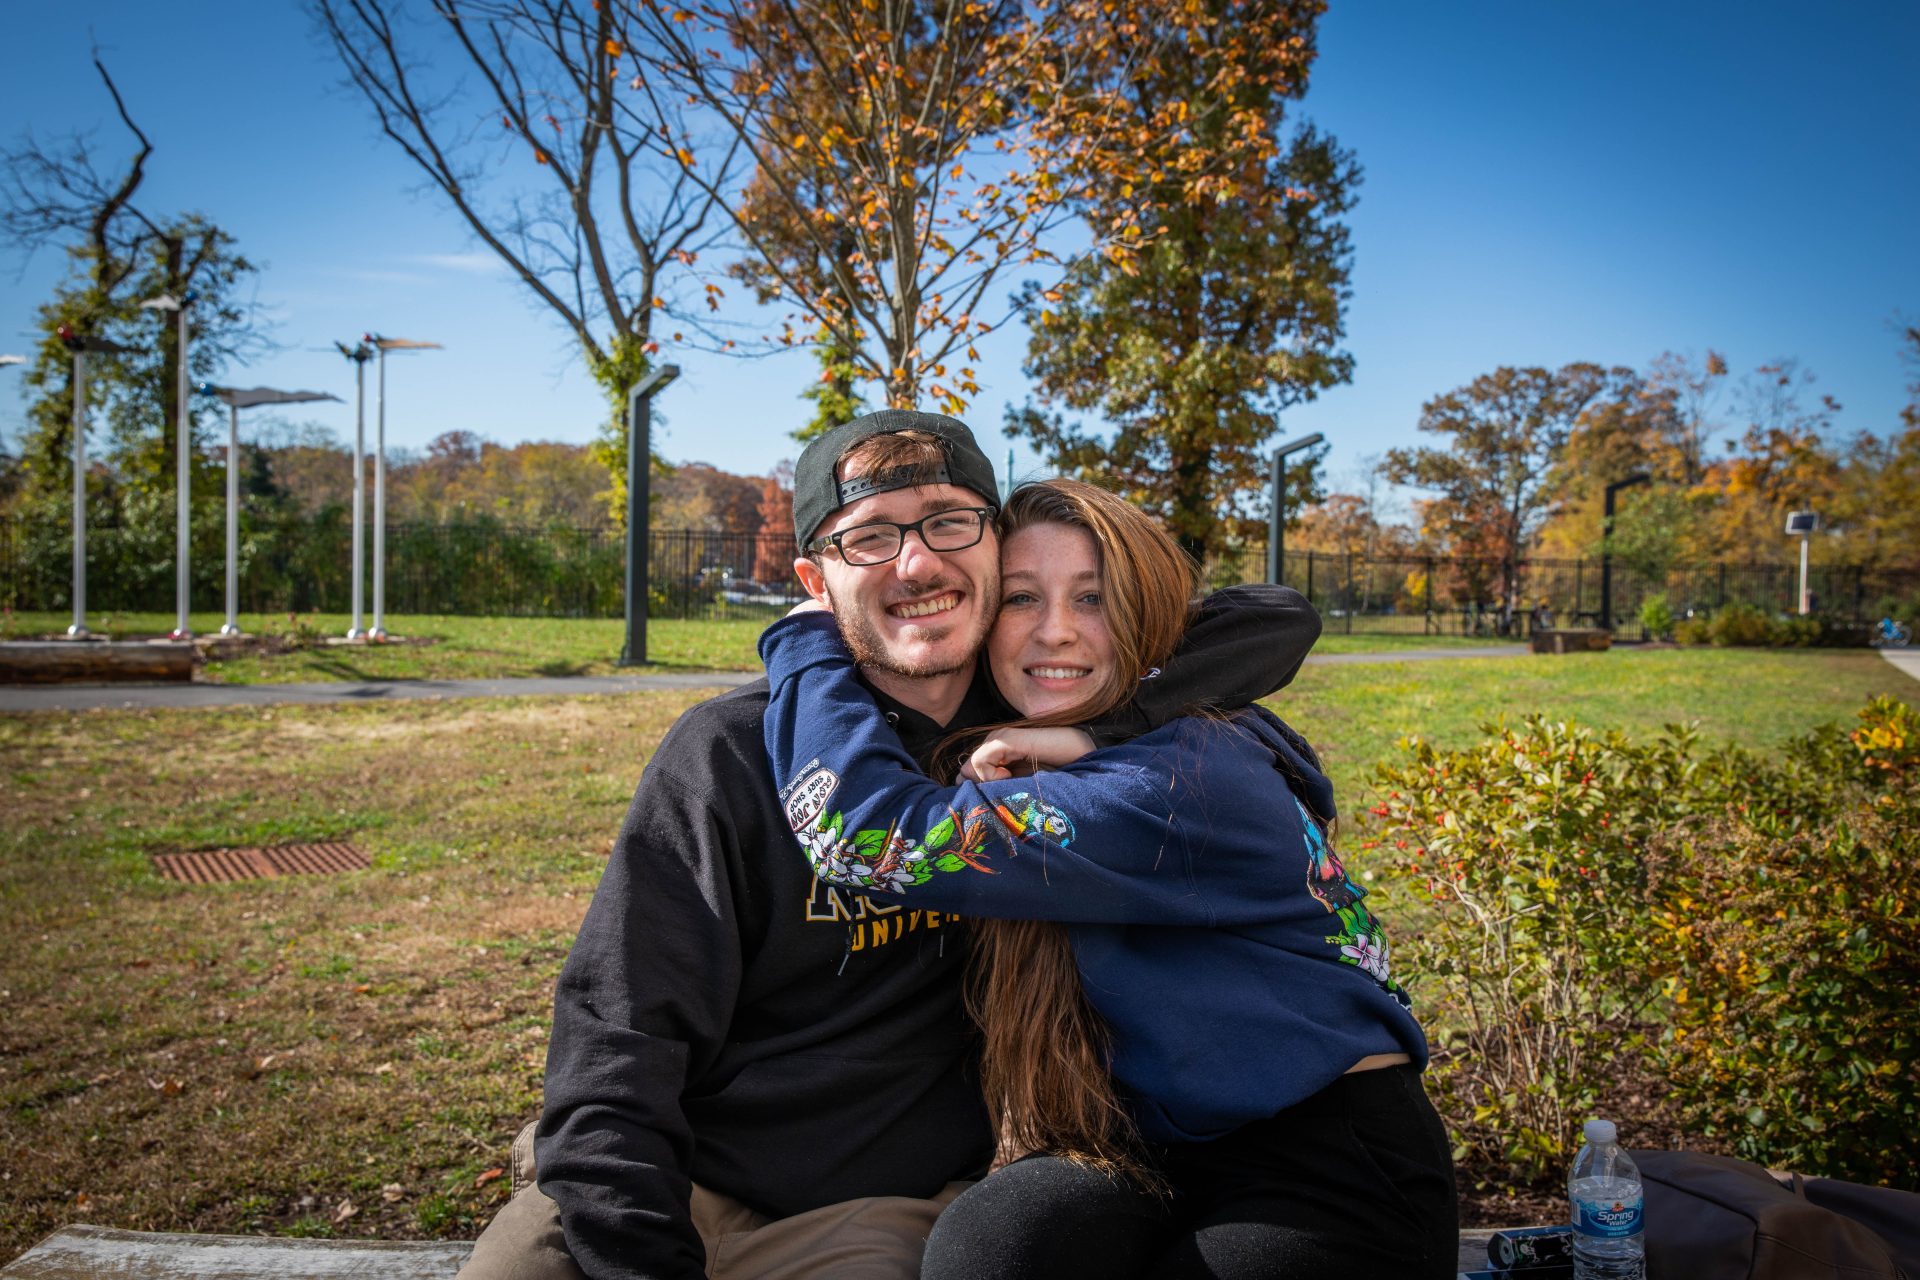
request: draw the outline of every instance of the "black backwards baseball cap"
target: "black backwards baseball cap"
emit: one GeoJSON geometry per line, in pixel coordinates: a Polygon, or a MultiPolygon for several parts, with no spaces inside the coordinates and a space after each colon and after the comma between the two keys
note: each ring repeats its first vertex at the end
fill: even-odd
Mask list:
{"type": "Polygon", "coordinates": [[[869,495],[922,484],[950,484],[974,491],[987,506],[998,507],[996,472],[966,425],[955,418],[912,410],[889,409],[867,414],[839,426],[810,442],[794,467],[793,510],[795,539],[803,550],[821,524],[838,509],[869,495]],[[946,457],[932,476],[915,467],[897,468],[838,481],[835,473],[842,458],[856,445],[872,436],[915,431],[938,437],[946,457]]]}

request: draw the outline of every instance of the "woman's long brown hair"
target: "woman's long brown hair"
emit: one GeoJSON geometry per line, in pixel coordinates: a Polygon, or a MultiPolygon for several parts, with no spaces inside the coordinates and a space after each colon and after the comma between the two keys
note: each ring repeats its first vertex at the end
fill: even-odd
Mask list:
{"type": "MultiPolygon", "coordinates": [[[[1109,1035],[1086,998],[1066,928],[1045,921],[977,920],[967,1008],[983,1030],[982,1084],[1004,1151],[1052,1153],[1156,1186],[1157,1180],[1141,1163],[1137,1128],[1115,1091],[1109,1068],[1109,1035]]],[[[1094,694],[1077,706],[1014,723],[1021,726],[1077,725],[1101,719],[1131,698],[1141,677],[1166,663],[1185,628],[1200,577],[1192,560],[1148,516],[1116,496],[1083,482],[1058,479],[1015,489],[998,521],[1003,542],[1029,526],[1057,524],[1086,530],[1092,537],[1100,565],[1102,610],[1111,639],[1115,663],[1094,694]]]]}

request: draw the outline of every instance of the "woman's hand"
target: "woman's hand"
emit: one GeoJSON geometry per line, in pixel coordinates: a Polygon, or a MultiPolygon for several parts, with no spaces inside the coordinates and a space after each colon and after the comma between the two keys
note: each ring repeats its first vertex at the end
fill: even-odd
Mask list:
{"type": "Polygon", "coordinates": [[[1095,743],[1084,731],[1070,727],[1008,728],[997,731],[978,745],[961,769],[962,777],[978,782],[991,782],[1029,774],[1041,768],[1057,768],[1073,762],[1094,749],[1095,743]]]}

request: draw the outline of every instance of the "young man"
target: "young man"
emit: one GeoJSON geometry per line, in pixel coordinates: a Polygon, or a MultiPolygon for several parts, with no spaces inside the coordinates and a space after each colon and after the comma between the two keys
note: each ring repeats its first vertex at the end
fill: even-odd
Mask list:
{"type": "MultiPolygon", "coordinates": [[[[965,945],[957,917],[867,902],[814,879],[791,834],[812,816],[808,794],[778,795],[763,746],[764,680],[688,710],[648,762],[607,869],[559,981],[537,1147],[538,1186],[519,1192],[483,1235],[462,1277],[824,1277],[893,1280],[917,1276],[921,1245],[941,1207],[986,1168],[993,1144],[971,1067],[973,1036],[959,999],[965,945]]],[[[998,605],[994,470],[963,423],[936,415],[890,410],[857,419],[812,442],[795,468],[794,514],[801,582],[832,609],[888,722],[923,764],[949,731],[1009,718],[974,661],[998,605]]],[[[1290,594],[1227,609],[1201,672],[1215,683],[1182,700],[1180,676],[1151,682],[1160,719],[1199,699],[1241,703],[1290,679],[1319,629],[1310,607],[1290,594]]]]}

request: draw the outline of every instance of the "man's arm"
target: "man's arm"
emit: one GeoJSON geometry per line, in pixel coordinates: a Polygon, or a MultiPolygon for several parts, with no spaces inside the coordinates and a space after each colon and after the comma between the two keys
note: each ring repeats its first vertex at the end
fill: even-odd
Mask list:
{"type": "Polygon", "coordinates": [[[1198,603],[1179,648],[1159,673],[1141,681],[1133,700],[1086,728],[1098,746],[1109,746],[1152,730],[1197,707],[1232,711],[1278,691],[1291,682],[1321,632],[1321,620],[1303,595],[1290,588],[1269,584],[1246,584],[1219,589],[1198,603]]]}
{"type": "Polygon", "coordinates": [[[539,1186],[558,1204],[569,1251],[589,1278],[698,1278],[704,1274],[704,1248],[688,1214],[692,1137],[680,1103],[689,1077],[697,1074],[725,1036],[740,981],[742,954],[716,822],[707,804],[661,765],[667,742],[644,774],[558,986],[542,1116],[536,1140],[539,1186]]]}

